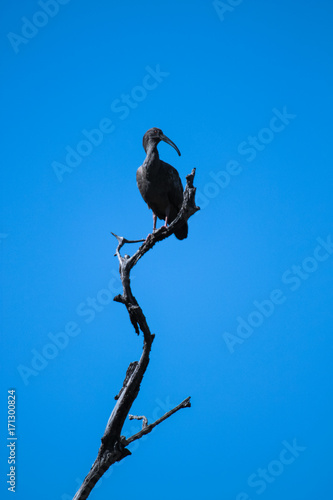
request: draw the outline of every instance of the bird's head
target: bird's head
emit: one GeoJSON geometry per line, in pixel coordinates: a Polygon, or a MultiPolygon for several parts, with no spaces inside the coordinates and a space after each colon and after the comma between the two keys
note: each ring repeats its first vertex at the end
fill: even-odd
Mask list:
{"type": "Polygon", "coordinates": [[[150,129],[144,134],[143,139],[143,146],[146,154],[151,147],[156,147],[160,141],[163,141],[172,146],[177,152],[180,157],[182,155],[181,154],[178,148],[168,137],[164,135],[161,129],[155,127],[150,129]]]}

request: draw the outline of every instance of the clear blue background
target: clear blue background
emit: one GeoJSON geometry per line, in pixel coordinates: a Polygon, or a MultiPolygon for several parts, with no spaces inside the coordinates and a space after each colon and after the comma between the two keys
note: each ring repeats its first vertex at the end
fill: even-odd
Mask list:
{"type": "MultiPolygon", "coordinates": [[[[136,187],[135,172],[144,159],[142,136],[149,127],[158,126],[179,146],[182,157],[166,144],[159,145],[160,156],[174,165],[184,179],[194,166],[202,210],[190,220],[189,237],[181,242],[172,237],[145,256],[133,270],[133,290],[156,337],[148,370],[132,412],[146,415],[150,422],[191,394],[193,408],[180,411],[132,448],[133,455],[112,468],[90,498],[201,499],[235,500],[242,491],[249,498],[307,500],[331,496],[332,415],[332,255],[293,290],[281,276],[313,255],[319,238],[327,239],[332,230],[332,3],[326,0],[316,2],[245,0],[220,17],[212,2],[193,0],[161,2],[70,1],[15,53],[7,33],[21,34],[25,16],[29,21],[41,8],[35,0],[3,2],[1,17],[1,161],[2,215],[0,233],[2,271],[1,396],[1,498],[12,498],[7,490],[7,390],[13,386],[17,392],[17,500],[71,499],[95,458],[104,429],[129,363],[139,358],[143,339],[135,335],[124,307],[100,292],[111,282],[114,296],[119,290],[113,231],[129,238],[143,238],[152,230],[152,218],[136,187]],[[115,128],[59,183],[52,162],[65,162],[67,145],[75,149],[83,138],[82,129],[95,129],[103,118],[111,119],[115,128]],[[286,300],[231,353],[224,339],[225,331],[235,335],[239,317],[246,319],[276,288],[281,290],[286,300]],[[40,371],[23,381],[17,366],[31,367],[33,349],[41,353],[50,340],[48,334],[62,332],[69,321],[76,323],[81,332],[40,371]],[[268,485],[261,495],[247,483],[249,476],[277,461],[286,441],[294,442],[306,449],[268,485]],[[167,75],[121,120],[122,113],[110,109],[115,100],[141,86],[148,70],[157,66],[167,75]],[[252,161],[238,150],[241,143],[259,135],[269,140],[252,161]],[[213,183],[211,175],[224,171],[231,160],[237,161],[242,169],[224,188],[213,183]],[[274,109],[296,115],[282,131],[267,137],[274,109]],[[76,312],[97,296],[105,299],[94,317],[76,312]]],[[[140,428],[140,422],[127,422],[123,432],[128,436],[140,428]]],[[[134,245],[124,250],[133,253],[134,245]]]]}

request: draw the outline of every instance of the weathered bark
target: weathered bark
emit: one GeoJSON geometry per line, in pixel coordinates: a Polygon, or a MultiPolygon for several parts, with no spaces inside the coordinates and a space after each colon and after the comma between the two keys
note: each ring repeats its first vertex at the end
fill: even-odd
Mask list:
{"type": "Polygon", "coordinates": [[[123,288],[123,294],[115,296],[114,300],[124,304],[128,311],[131,322],[137,334],[143,332],[143,349],[140,360],[129,364],[123,386],[115,398],[117,402],[109,418],[96,459],[73,500],[86,500],[97,482],[111,465],[132,453],[126,448],[129,444],[147,434],[160,423],[179,410],[191,406],[189,397],[149,426],[146,417],[131,417],[143,420],[143,429],[129,438],[121,437],[121,432],[132,405],[138,394],[143,377],[149,362],[149,357],[154,336],[151,332],[141,308],[132,293],[130,285],[130,272],[139,260],[146,253],[158,242],[168,237],[199,209],[195,204],[195,189],[192,184],[195,174],[194,168],[186,178],[187,182],[184,194],[184,200],[180,211],[176,219],[167,227],[162,227],[149,236],[144,240],[129,240],[114,234],[118,241],[116,252],[119,262],[119,270],[123,288]],[[121,256],[120,251],[123,245],[127,243],[135,243],[143,241],[143,243],[133,256],[121,256]]]}

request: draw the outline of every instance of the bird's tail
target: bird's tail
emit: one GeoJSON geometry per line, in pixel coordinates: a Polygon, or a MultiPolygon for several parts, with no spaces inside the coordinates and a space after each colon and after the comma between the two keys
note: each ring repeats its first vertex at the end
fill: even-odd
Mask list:
{"type": "Polygon", "coordinates": [[[174,233],[177,239],[182,240],[186,238],[187,238],[188,234],[188,226],[187,222],[177,229],[174,233]]]}

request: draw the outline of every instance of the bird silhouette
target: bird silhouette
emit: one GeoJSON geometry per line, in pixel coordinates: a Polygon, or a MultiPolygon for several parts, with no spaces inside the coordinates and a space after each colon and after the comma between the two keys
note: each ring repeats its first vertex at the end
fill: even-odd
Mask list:
{"type": "MultiPolygon", "coordinates": [[[[171,223],[176,217],[182,205],[183,199],[183,186],[177,170],[172,166],[160,159],[157,146],[161,140],[172,146],[180,156],[181,154],[176,145],[157,128],[151,128],[143,135],[143,146],[146,153],[146,157],[143,164],[138,169],[136,175],[137,184],[142,197],[149,207],[153,212],[153,232],[156,228],[157,217],[162,220],[165,220],[165,226],[171,223]]],[[[188,226],[186,222],[176,229],[174,233],[179,240],[185,239],[188,234],[188,226]]]]}

